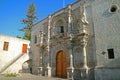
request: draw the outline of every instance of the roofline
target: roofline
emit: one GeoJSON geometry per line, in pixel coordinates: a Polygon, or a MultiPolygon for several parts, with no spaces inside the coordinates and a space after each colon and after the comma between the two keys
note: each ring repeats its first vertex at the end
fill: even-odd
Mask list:
{"type": "Polygon", "coordinates": [[[29,41],[30,43],[30,40],[26,40],[21,38],[14,37],[2,34],[0,34],[0,36],[2,36],[12,38],[21,40],[25,41],[29,41]]]}
{"type": "MultiPolygon", "coordinates": [[[[64,8],[62,8],[56,11],[52,14],[51,15],[51,16],[67,8],[67,6],[64,8]]],[[[47,17],[43,19],[34,24],[34,26],[43,21],[46,19],[47,19],[47,17]]],[[[71,4],[72,5],[73,5],[79,2],[79,0],[77,0],[77,1],[71,4]]],[[[68,5],[69,5],[69,4],[68,3],[68,5]]]]}

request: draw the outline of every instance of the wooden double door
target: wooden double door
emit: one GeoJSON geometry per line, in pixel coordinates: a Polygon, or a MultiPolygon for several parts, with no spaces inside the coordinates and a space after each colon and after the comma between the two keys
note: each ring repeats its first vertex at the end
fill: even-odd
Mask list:
{"type": "Polygon", "coordinates": [[[59,51],[57,54],[56,59],[56,76],[59,77],[63,78],[67,78],[67,64],[66,55],[63,51],[59,51]]]}

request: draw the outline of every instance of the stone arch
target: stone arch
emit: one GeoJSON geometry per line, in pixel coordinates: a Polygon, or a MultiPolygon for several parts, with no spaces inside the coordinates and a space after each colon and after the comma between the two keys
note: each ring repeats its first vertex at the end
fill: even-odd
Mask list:
{"type": "Polygon", "coordinates": [[[63,51],[61,50],[57,52],[56,59],[56,76],[59,77],[63,78],[67,78],[67,62],[66,53],[63,51]]]}
{"type": "MultiPolygon", "coordinates": [[[[65,18],[61,17],[57,17],[57,16],[53,18],[52,21],[52,26],[55,27],[57,22],[60,20],[64,22],[65,23],[66,23],[66,22],[65,18]]],[[[67,24],[63,24],[65,25],[67,24]]]]}
{"type": "Polygon", "coordinates": [[[65,33],[67,30],[66,24],[66,20],[64,18],[60,17],[56,17],[52,19],[52,30],[51,28],[52,32],[51,30],[53,36],[53,34],[59,34],[60,32],[60,27],[63,26],[64,30],[65,33]]]}
{"type": "Polygon", "coordinates": [[[22,72],[25,73],[32,73],[32,59],[25,61],[22,65],[22,72]]]}
{"type": "Polygon", "coordinates": [[[60,19],[60,21],[59,19],[56,23],[57,33],[64,33],[65,29],[65,25],[64,21],[60,19]]]}

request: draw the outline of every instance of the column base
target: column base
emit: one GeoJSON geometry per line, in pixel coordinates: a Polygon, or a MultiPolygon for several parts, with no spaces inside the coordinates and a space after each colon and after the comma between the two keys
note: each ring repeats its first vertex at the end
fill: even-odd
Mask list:
{"type": "Polygon", "coordinates": [[[73,78],[74,71],[74,67],[71,67],[67,68],[67,78],[71,80],[75,80],[73,78]]]}
{"type": "Polygon", "coordinates": [[[50,77],[51,77],[51,67],[49,65],[47,68],[47,76],[50,77]]]}
{"type": "Polygon", "coordinates": [[[42,67],[38,67],[38,75],[42,76],[42,72],[43,68],[42,67]]]}
{"type": "Polygon", "coordinates": [[[89,68],[84,67],[82,68],[81,69],[81,76],[82,80],[88,80],[88,72],[89,68]]]}

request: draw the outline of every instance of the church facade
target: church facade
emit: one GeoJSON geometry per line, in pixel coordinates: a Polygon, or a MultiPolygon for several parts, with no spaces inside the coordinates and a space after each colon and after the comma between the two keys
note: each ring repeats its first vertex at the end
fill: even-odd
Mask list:
{"type": "Polygon", "coordinates": [[[50,15],[48,15],[48,17],[37,23],[36,23],[32,29],[31,37],[31,41],[30,46],[31,44],[32,58],[32,73],[34,74],[38,74],[42,76],[68,78],[68,79],[79,80],[119,80],[120,78],[120,47],[120,36],[119,38],[120,32],[120,23],[119,25],[120,19],[120,1],[118,0],[79,0],[72,4],[69,4],[64,8],[50,15]]]}

